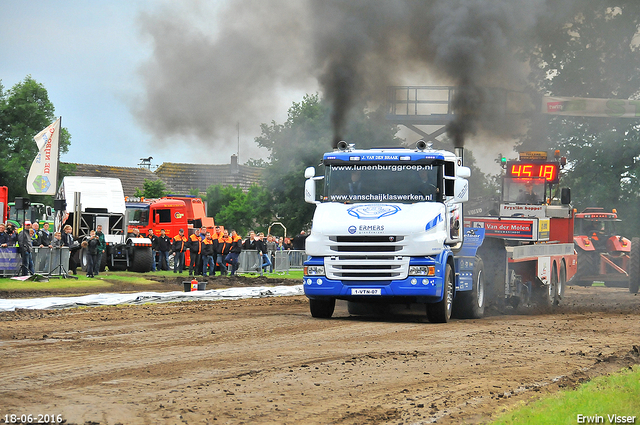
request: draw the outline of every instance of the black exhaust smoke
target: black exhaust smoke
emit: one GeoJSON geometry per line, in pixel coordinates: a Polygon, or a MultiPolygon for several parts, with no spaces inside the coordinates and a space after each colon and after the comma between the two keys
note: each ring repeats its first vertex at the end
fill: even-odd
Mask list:
{"type": "Polygon", "coordinates": [[[310,2],[314,16],[318,17],[313,36],[318,68],[323,70],[319,79],[326,98],[333,106],[332,124],[334,131],[334,142],[342,139],[349,110],[352,106],[374,100],[389,86],[399,84],[400,77],[421,68],[426,68],[458,87],[451,102],[456,118],[447,126],[447,134],[456,146],[464,146],[465,137],[476,132],[480,126],[489,131],[505,134],[513,130],[515,121],[504,118],[504,109],[487,104],[483,87],[498,87],[523,90],[527,68],[515,59],[516,51],[562,17],[573,1],[529,0],[439,0],[423,1],[319,0],[310,2]]]}
{"type": "Polygon", "coordinates": [[[383,104],[388,85],[423,84],[425,76],[438,78],[438,83],[458,86],[453,102],[457,118],[447,130],[457,147],[480,126],[504,132],[505,121],[499,123],[480,87],[522,88],[528,69],[515,59],[518,49],[533,42],[550,27],[561,22],[568,5],[581,4],[573,0],[302,0],[293,2],[286,0],[235,0],[208,12],[208,2],[168,3],[155,13],[142,15],[139,20],[143,34],[151,37],[155,53],[140,69],[144,94],[135,104],[134,111],[138,119],[151,133],[158,144],[167,143],[175,137],[188,138],[210,148],[222,148],[237,137],[237,122],[259,123],[272,121],[281,94],[293,90],[315,91],[309,77],[317,79],[324,96],[332,105],[333,143],[345,137],[349,110],[355,106],[383,104]]]}

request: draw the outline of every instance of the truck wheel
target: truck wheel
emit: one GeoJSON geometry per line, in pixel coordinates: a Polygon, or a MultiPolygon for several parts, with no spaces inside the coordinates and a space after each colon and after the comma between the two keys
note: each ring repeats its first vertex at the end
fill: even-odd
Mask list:
{"type": "Polygon", "coordinates": [[[640,238],[636,237],[632,238],[630,252],[629,268],[628,272],[629,276],[629,291],[634,294],[638,293],[640,285],[640,238]]]}
{"type": "Polygon", "coordinates": [[[310,310],[312,317],[317,318],[330,318],[334,312],[335,306],[335,300],[336,299],[332,298],[327,300],[323,299],[309,299],[310,306],[310,310]]]}
{"type": "Polygon", "coordinates": [[[552,268],[552,273],[548,284],[544,285],[538,279],[539,285],[535,287],[534,291],[536,292],[538,304],[543,307],[549,307],[553,306],[556,298],[558,278],[556,265],[554,264],[552,268]]]}
{"type": "Polygon", "coordinates": [[[582,277],[596,274],[596,263],[593,253],[587,252],[576,246],[577,256],[577,268],[576,273],[572,279],[572,282],[579,286],[592,286],[593,281],[588,280],[584,280],[582,277]]]}
{"type": "Polygon", "coordinates": [[[104,272],[106,268],[107,262],[107,254],[105,251],[102,255],[101,260],[101,262],[99,270],[100,272],[104,272]]]}
{"type": "Polygon", "coordinates": [[[429,321],[433,323],[448,323],[451,317],[454,289],[454,279],[455,277],[451,265],[447,263],[445,271],[443,286],[444,293],[442,298],[439,302],[427,304],[427,316],[429,321]]]}
{"type": "Polygon", "coordinates": [[[135,247],[132,251],[133,255],[133,259],[129,268],[131,271],[138,272],[147,272],[151,271],[152,253],[151,247],[135,247]]]}
{"type": "Polygon", "coordinates": [[[88,249],[82,248],[81,247],[79,254],[80,264],[82,272],[86,272],[87,270],[88,256],[88,249]]]}
{"type": "Polygon", "coordinates": [[[563,300],[565,290],[566,282],[566,269],[565,262],[561,260],[561,264],[559,273],[556,287],[556,291],[554,303],[556,305],[560,305],[562,298],[563,300]]]}
{"type": "Polygon", "coordinates": [[[471,319],[478,319],[483,317],[485,308],[485,294],[484,271],[484,266],[482,258],[476,257],[474,266],[472,279],[473,283],[473,287],[471,291],[458,292],[454,301],[453,312],[455,317],[471,319]]]}
{"type": "Polygon", "coordinates": [[[491,238],[486,238],[478,251],[479,255],[483,260],[484,267],[485,299],[485,304],[497,306],[500,310],[504,306],[505,298],[505,291],[506,263],[507,263],[505,246],[503,239],[491,238]]]}

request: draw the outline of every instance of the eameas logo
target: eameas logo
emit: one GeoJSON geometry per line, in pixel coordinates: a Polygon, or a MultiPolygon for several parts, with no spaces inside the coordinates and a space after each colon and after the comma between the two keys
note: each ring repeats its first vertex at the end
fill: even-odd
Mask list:
{"type": "Polygon", "coordinates": [[[394,205],[384,204],[369,204],[367,205],[360,205],[352,207],[347,210],[348,214],[359,219],[366,220],[372,220],[393,215],[400,211],[400,207],[394,205]]]}

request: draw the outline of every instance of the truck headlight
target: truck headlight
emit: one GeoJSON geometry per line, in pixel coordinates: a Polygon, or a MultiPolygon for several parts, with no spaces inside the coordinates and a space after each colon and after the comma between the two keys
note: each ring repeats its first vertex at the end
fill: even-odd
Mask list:
{"type": "Polygon", "coordinates": [[[409,269],[409,275],[424,276],[434,276],[435,274],[435,266],[431,265],[427,266],[410,266],[409,269]]]}
{"type": "Polygon", "coordinates": [[[324,266],[304,266],[304,275],[307,276],[323,276],[325,275],[325,271],[324,266]]]}

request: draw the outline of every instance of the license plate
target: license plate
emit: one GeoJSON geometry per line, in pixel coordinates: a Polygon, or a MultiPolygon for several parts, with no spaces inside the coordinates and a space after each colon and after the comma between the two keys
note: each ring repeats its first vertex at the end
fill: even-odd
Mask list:
{"type": "Polygon", "coordinates": [[[352,288],[351,291],[351,295],[381,295],[381,288],[352,288]]]}

